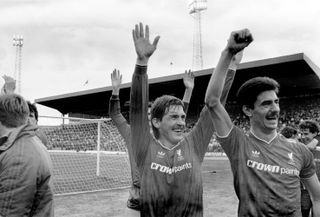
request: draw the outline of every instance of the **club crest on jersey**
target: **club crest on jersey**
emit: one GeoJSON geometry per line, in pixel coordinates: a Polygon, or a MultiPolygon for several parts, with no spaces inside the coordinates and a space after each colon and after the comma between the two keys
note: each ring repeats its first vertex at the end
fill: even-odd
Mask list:
{"type": "Polygon", "coordinates": [[[292,165],[296,165],[295,164],[293,157],[293,153],[288,153],[288,157],[289,159],[288,164],[292,165]]]}
{"type": "Polygon", "coordinates": [[[163,158],[165,155],[165,153],[161,151],[158,151],[157,156],[159,158],[163,158]]]}
{"type": "Polygon", "coordinates": [[[178,149],[176,152],[178,161],[180,161],[184,160],[184,157],[182,156],[181,149],[178,149]]]}
{"type": "Polygon", "coordinates": [[[252,156],[256,158],[258,158],[260,154],[261,153],[255,150],[252,151],[252,156]]]}

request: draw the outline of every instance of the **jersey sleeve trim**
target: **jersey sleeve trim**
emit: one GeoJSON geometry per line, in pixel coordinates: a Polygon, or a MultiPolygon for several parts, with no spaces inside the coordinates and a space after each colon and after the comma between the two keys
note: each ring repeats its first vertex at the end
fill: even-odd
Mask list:
{"type": "Polygon", "coordinates": [[[230,129],[226,135],[224,136],[219,136],[216,132],[216,136],[219,138],[227,138],[229,136],[232,131],[234,127],[234,125],[232,125],[230,129]]]}

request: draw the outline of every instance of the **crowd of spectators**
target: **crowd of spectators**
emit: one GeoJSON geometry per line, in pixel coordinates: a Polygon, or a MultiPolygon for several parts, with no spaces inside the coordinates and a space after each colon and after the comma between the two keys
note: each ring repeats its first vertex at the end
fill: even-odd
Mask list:
{"type": "MultiPolygon", "coordinates": [[[[98,125],[96,121],[91,123],[76,123],[54,126],[41,127],[48,138],[48,149],[71,150],[80,151],[97,150],[98,132],[98,125]]],[[[279,130],[286,126],[291,126],[297,128],[299,124],[302,120],[311,119],[318,121],[320,123],[320,96],[300,96],[300,97],[280,99],[281,111],[279,121],[279,130]]],[[[124,141],[111,121],[106,121],[101,124],[100,150],[109,151],[125,151],[124,141]]],[[[242,113],[239,107],[236,103],[229,103],[225,106],[235,124],[245,131],[249,131],[249,123],[247,118],[242,113]]],[[[214,135],[209,146],[208,151],[215,152],[222,152],[222,149],[216,140],[214,135]]],[[[197,116],[188,115],[186,132],[189,132],[193,127],[197,120],[197,116]]]]}
{"type": "MultiPolygon", "coordinates": [[[[47,148],[50,150],[67,150],[82,151],[97,150],[98,138],[98,122],[87,123],[81,122],[83,123],[75,123],[67,124],[56,126],[42,126],[41,129],[46,135],[48,140],[47,148]]],[[[117,130],[111,121],[106,122],[101,122],[100,129],[100,150],[107,151],[124,151],[124,146],[122,145],[124,142],[117,130]]]]}
{"type": "MultiPolygon", "coordinates": [[[[296,128],[298,128],[299,123],[304,120],[311,119],[316,121],[320,124],[320,96],[299,96],[291,98],[280,98],[280,106],[281,110],[279,120],[279,130],[286,126],[290,126],[296,128]]],[[[229,102],[226,107],[234,124],[242,129],[247,132],[249,129],[249,121],[241,111],[241,108],[234,102],[229,102]]],[[[215,137],[214,135],[209,146],[208,151],[215,152],[221,152],[223,151],[219,144],[216,141],[215,137]]],[[[195,123],[196,119],[189,118],[188,121],[187,127],[191,127],[186,131],[190,131],[192,127],[195,123]]]]}
{"type": "Polygon", "coordinates": [[[302,120],[312,119],[318,122],[320,122],[320,107],[319,109],[320,101],[320,97],[309,97],[305,96],[307,97],[299,97],[286,99],[281,101],[281,108],[282,110],[280,120],[280,126],[286,125],[291,126],[297,127],[302,120]]]}

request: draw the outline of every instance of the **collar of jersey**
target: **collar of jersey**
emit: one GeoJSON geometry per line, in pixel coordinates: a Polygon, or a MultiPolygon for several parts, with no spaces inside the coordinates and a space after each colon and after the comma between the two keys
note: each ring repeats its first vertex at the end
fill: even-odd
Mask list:
{"type": "MultiPolygon", "coordinates": [[[[160,141],[156,139],[157,142],[165,149],[169,150],[170,151],[174,149],[178,146],[179,146],[181,141],[179,141],[176,145],[171,148],[169,148],[163,145],[160,141]]],[[[154,138],[155,138],[155,137],[154,136],[154,138]]]]}
{"type": "Polygon", "coordinates": [[[254,134],[251,130],[250,128],[250,134],[257,139],[265,143],[270,144],[271,144],[271,143],[278,135],[278,133],[275,134],[274,138],[272,138],[269,142],[265,140],[260,138],[254,134]]]}

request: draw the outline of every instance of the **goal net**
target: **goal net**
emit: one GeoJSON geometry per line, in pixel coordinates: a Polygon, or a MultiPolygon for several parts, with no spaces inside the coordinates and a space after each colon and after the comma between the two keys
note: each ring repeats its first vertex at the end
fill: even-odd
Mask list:
{"type": "Polygon", "coordinates": [[[120,188],[124,188],[130,186],[131,176],[128,156],[124,141],[111,119],[90,119],[68,118],[62,118],[43,116],[39,116],[39,123],[45,123],[45,125],[40,125],[40,130],[46,135],[48,142],[47,146],[53,163],[53,182],[55,195],[70,194],[107,190],[120,188]]]}

